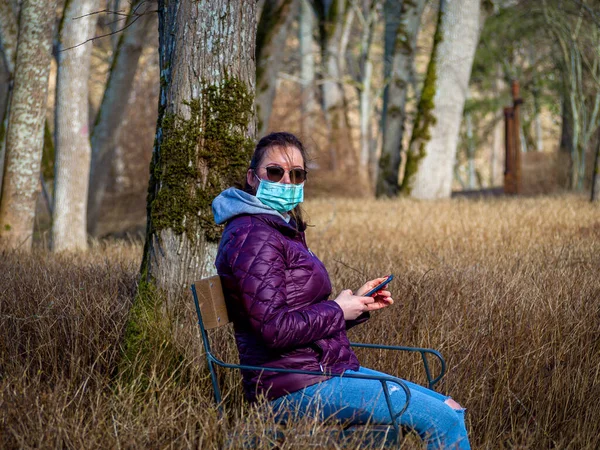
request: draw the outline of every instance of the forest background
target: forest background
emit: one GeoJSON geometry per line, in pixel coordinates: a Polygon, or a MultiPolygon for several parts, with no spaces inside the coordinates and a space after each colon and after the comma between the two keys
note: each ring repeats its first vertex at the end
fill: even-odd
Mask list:
{"type": "MultiPolygon", "coordinates": [[[[0,237],[3,291],[0,303],[0,431],[3,447],[240,446],[243,439],[260,437],[266,447],[265,418],[242,402],[238,377],[221,373],[221,379],[233,389],[225,404],[231,414],[223,419],[214,407],[185,286],[210,272],[220,231],[210,220],[210,201],[217,191],[242,179],[255,138],[275,129],[297,133],[310,150],[307,212],[314,227],[308,230],[311,246],[326,263],[337,291],[391,271],[401,276],[394,293],[400,305],[355,334],[361,340],[440,348],[452,367],[441,388],[469,407],[471,433],[476,447],[548,447],[597,448],[600,392],[600,283],[600,212],[588,199],[598,197],[600,133],[600,9],[594,1],[447,1],[312,1],[296,0],[172,2],[102,0],[40,1],[0,0],[0,106],[3,116],[0,151],[0,237]],[[511,88],[516,80],[520,85],[519,155],[522,163],[520,197],[504,197],[504,107],[514,104],[511,88]]],[[[284,448],[322,445],[321,424],[300,422],[288,432],[284,448]]],[[[364,354],[365,364],[420,380],[417,366],[411,361],[364,354]]],[[[237,357],[225,332],[217,345],[229,360],[237,357]]]]}

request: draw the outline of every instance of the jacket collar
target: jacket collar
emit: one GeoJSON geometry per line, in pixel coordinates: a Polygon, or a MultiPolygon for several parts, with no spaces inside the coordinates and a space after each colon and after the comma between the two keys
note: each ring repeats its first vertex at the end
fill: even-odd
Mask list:
{"type": "Polygon", "coordinates": [[[296,230],[296,224],[295,219],[291,218],[289,223],[286,223],[284,219],[273,215],[263,214],[254,214],[252,216],[271,226],[279,231],[283,234],[291,237],[295,237],[301,233],[305,231],[305,227],[300,226],[298,230],[296,230]]]}

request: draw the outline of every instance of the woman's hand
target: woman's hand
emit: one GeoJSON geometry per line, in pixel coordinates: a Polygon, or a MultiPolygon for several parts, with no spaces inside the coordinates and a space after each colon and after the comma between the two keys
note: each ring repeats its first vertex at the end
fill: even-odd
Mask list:
{"type": "MultiPolygon", "coordinates": [[[[343,312],[345,320],[354,320],[363,313],[371,310],[370,308],[376,300],[371,297],[365,297],[357,295],[353,295],[351,290],[343,290],[334,301],[340,306],[343,312]]],[[[378,307],[373,309],[379,309],[378,307]]]]}
{"type": "MultiPolygon", "coordinates": [[[[386,289],[387,285],[381,289],[374,294],[373,293],[374,302],[368,304],[368,311],[372,311],[376,310],[381,309],[394,303],[394,301],[391,296],[391,292],[386,289]]],[[[367,292],[386,280],[387,277],[382,277],[371,280],[366,283],[360,288],[357,290],[356,295],[360,296],[367,292]]]]}

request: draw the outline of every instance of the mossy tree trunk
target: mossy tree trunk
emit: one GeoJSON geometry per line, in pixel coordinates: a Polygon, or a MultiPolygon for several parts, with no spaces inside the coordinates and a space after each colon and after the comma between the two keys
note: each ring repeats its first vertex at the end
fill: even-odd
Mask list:
{"type": "Polygon", "coordinates": [[[87,230],[86,223],[87,197],[91,152],[89,137],[88,98],[88,82],[91,62],[92,42],[82,44],[94,36],[98,14],[91,14],[99,9],[99,0],[67,0],[60,29],[57,82],[56,90],[55,125],[56,144],[55,149],[55,171],[53,197],[52,250],[57,251],[87,250],[87,230]]]}
{"type": "Polygon", "coordinates": [[[436,118],[433,113],[437,82],[437,54],[442,38],[442,28],[443,16],[442,9],[440,8],[430,57],[427,68],[418,104],[410,140],[406,153],[406,160],[400,190],[403,194],[410,195],[414,179],[420,163],[425,154],[425,147],[427,143],[431,138],[430,129],[436,123],[436,118]]]}
{"type": "Polygon", "coordinates": [[[2,194],[0,202],[0,245],[4,248],[16,248],[27,251],[31,249],[36,199],[37,199],[42,152],[46,102],[51,55],[52,36],[56,7],[56,0],[30,0],[21,6],[13,92],[10,105],[10,115],[7,132],[6,154],[2,194]]]}
{"type": "Polygon", "coordinates": [[[267,133],[272,107],[276,92],[277,75],[280,70],[289,29],[298,9],[300,0],[274,0],[265,2],[257,29],[256,46],[256,105],[258,124],[258,134],[262,137],[267,133]]]}
{"type": "MultiPolygon", "coordinates": [[[[479,39],[480,23],[480,0],[466,0],[462,1],[442,1],[441,40],[438,45],[435,61],[437,78],[435,82],[432,113],[435,120],[425,132],[423,137],[430,136],[425,145],[417,150],[421,157],[411,182],[411,195],[418,198],[446,198],[450,196],[460,126],[463,115],[463,109],[468,89],[469,80],[476,47],[479,39]]],[[[422,95],[426,96],[433,93],[424,89],[422,95]]]]}
{"type": "Polygon", "coordinates": [[[1,199],[6,143],[6,133],[8,121],[10,100],[11,95],[17,44],[17,15],[10,0],[0,0],[0,64],[0,197],[1,199]]]}
{"type": "Polygon", "coordinates": [[[393,197],[399,193],[399,174],[401,162],[402,143],[407,115],[406,110],[408,87],[413,74],[414,60],[416,53],[416,41],[426,0],[403,1],[401,7],[396,1],[388,0],[384,3],[386,22],[385,60],[389,68],[385,76],[389,80],[384,92],[384,102],[382,118],[382,125],[383,143],[376,183],[376,195],[393,197]]]}
{"type": "Polygon", "coordinates": [[[255,2],[240,2],[232,0],[212,0],[199,3],[192,0],[159,0],[159,45],[161,76],[161,86],[156,137],[153,153],[147,203],[148,222],[142,269],[142,281],[154,284],[169,297],[199,278],[214,273],[214,262],[221,229],[214,224],[210,204],[214,197],[223,189],[243,179],[254,147],[255,125],[253,106],[255,86],[255,69],[254,58],[256,29],[255,2]]]}
{"type": "Polygon", "coordinates": [[[112,163],[115,157],[115,150],[121,131],[121,125],[128,102],[140,58],[148,32],[152,26],[156,26],[156,15],[153,11],[157,7],[156,1],[138,0],[131,5],[131,14],[126,23],[127,28],[118,34],[119,38],[101,105],[92,132],[91,139],[92,155],[91,159],[87,216],[87,230],[92,235],[96,234],[102,203],[109,180],[112,163]]]}

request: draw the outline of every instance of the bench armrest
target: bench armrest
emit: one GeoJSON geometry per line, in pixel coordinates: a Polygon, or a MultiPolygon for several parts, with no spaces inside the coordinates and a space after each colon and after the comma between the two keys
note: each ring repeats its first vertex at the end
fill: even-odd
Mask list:
{"type": "Polygon", "coordinates": [[[352,342],[349,344],[353,347],[401,351],[415,352],[420,353],[428,382],[428,388],[433,389],[436,383],[442,379],[446,372],[446,364],[444,358],[437,350],[426,348],[399,346],[398,346],[352,342]],[[428,360],[427,359],[427,354],[432,355],[440,361],[441,368],[440,373],[437,377],[433,378],[431,372],[428,360]]]}

